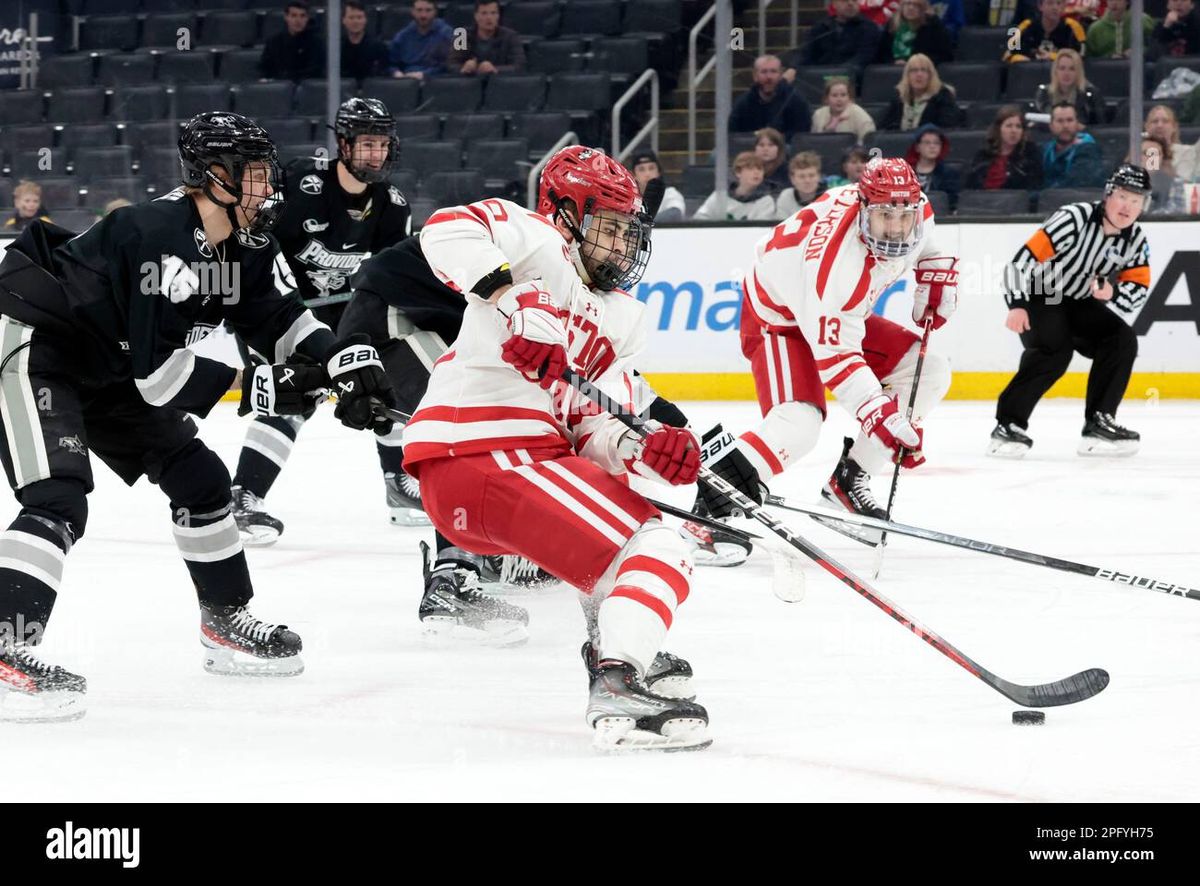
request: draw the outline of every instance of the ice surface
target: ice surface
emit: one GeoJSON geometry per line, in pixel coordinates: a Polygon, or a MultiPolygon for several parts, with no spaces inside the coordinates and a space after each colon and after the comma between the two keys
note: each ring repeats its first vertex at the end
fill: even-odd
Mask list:
{"type": "MultiPolygon", "coordinates": [[[[1200,797],[1200,603],[894,536],[878,589],[976,660],[1011,681],[1043,683],[1091,666],[1109,669],[1113,683],[1102,695],[1076,706],[1048,710],[1044,728],[1013,727],[1013,705],[809,563],[805,601],[787,606],[771,594],[772,558],[760,551],[742,569],[697,571],[693,593],[678,615],[667,646],[694,664],[716,743],[705,753],[612,758],[594,755],[583,716],[587,684],[578,653],[584,632],[574,593],[566,589],[517,600],[531,609],[531,642],[517,650],[438,645],[423,638],[416,616],[421,584],[417,545],[424,531],[389,526],[372,436],[343,430],[326,407],[306,429],[268,505],[288,526],[276,547],[249,551],[260,617],[288,623],[304,636],[307,672],[297,679],[249,681],[204,674],[194,593],[172,541],[166,498],[144,481],[130,490],[99,463],[87,535],[69,556],[63,589],[41,652],[89,678],[89,714],[77,723],[0,727],[12,794],[40,800],[742,800],[1193,801],[1200,797]]],[[[985,459],[992,404],[947,402],[927,422],[928,465],[902,478],[894,515],[907,522],[1184,583],[1200,584],[1195,501],[1200,482],[1200,404],[1128,403],[1119,419],[1144,434],[1141,454],[1126,460],[1084,460],[1073,453],[1083,418],[1079,401],[1051,400],[1040,405],[1030,429],[1036,447],[1022,463],[985,459]]],[[[834,407],[819,447],[772,487],[779,494],[813,499],[836,459],[850,421],[834,407]]],[[[868,578],[873,552],[795,513],[787,521],[868,578]]],[[[232,466],[246,425],[224,404],[203,424],[202,435],[232,466]]],[[[718,420],[737,432],[752,426],[757,410],[749,403],[684,404],[697,428],[718,420]]]]}

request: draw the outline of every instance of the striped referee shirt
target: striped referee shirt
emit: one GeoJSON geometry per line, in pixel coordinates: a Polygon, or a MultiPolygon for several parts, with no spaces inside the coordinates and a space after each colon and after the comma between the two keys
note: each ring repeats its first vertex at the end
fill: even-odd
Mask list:
{"type": "Polygon", "coordinates": [[[1112,303],[1124,312],[1132,312],[1145,301],[1150,283],[1149,248],[1145,233],[1137,222],[1115,235],[1104,236],[1102,202],[1066,204],[1054,212],[1021,248],[1004,272],[1003,289],[1008,308],[1026,307],[1031,300],[1042,299],[1052,305],[1063,299],[1082,299],[1091,297],[1092,282],[1098,276],[1109,279],[1117,272],[1112,303]]]}

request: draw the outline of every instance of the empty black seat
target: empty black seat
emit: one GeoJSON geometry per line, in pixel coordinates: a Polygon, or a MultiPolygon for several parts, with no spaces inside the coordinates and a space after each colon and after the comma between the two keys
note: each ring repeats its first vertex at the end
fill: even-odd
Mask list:
{"type": "Polygon", "coordinates": [[[934,213],[935,217],[944,217],[950,215],[952,210],[948,193],[941,190],[935,190],[927,193],[926,196],[934,213]]]}
{"type": "Polygon", "coordinates": [[[77,234],[85,231],[101,218],[96,212],[80,209],[66,209],[62,211],[52,211],[51,220],[57,225],[77,234]]]}
{"type": "MultiPolygon", "coordinates": [[[[295,112],[300,115],[315,118],[325,118],[327,114],[327,82],[320,80],[305,80],[297,86],[295,100],[295,112]]],[[[354,80],[345,79],[341,81],[339,104],[354,94],[357,88],[354,80]]]]}
{"type": "Polygon", "coordinates": [[[540,73],[529,74],[494,74],[487,83],[482,108],[486,112],[524,112],[540,110],[544,103],[546,92],[546,77],[540,73]]]}
{"type": "Polygon", "coordinates": [[[80,149],[109,147],[116,146],[118,131],[112,123],[100,123],[98,124],[77,124],[64,126],[60,134],[60,144],[66,149],[68,157],[73,159],[77,157],[80,149]]]}
{"type": "Polygon", "coordinates": [[[530,47],[527,59],[527,66],[530,71],[553,75],[565,72],[581,71],[585,63],[585,53],[583,41],[576,39],[538,41],[530,47]]]}
{"type": "Polygon", "coordinates": [[[55,142],[55,127],[49,124],[35,124],[20,126],[7,126],[0,130],[0,153],[10,157],[18,152],[33,151],[46,147],[52,147],[55,142]]]}
{"type": "Polygon", "coordinates": [[[14,152],[10,159],[11,173],[14,178],[28,178],[40,181],[43,176],[65,175],[68,167],[65,148],[44,147],[14,152]]]}
{"type": "Polygon", "coordinates": [[[505,125],[503,117],[497,114],[451,114],[445,119],[442,130],[442,138],[447,140],[456,139],[468,143],[481,139],[489,140],[502,139],[504,135],[505,125]]]}
{"type": "Polygon", "coordinates": [[[165,52],[160,55],[157,76],[160,82],[170,84],[197,83],[208,83],[213,79],[217,55],[212,52],[198,49],[187,52],[165,52]]]}
{"type": "Polygon", "coordinates": [[[681,0],[637,0],[626,4],[623,26],[623,34],[673,34],[681,30],[684,25],[681,0]]]}
{"type": "Polygon", "coordinates": [[[260,49],[241,49],[221,53],[218,65],[218,72],[220,77],[231,84],[250,83],[262,76],[259,64],[262,53],[260,49]]]}
{"type": "Polygon", "coordinates": [[[680,190],[687,198],[703,198],[714,191],[715,169],[710,165],[689,165],[684,167],[678,186],[680,190]]]}
{"type": "Polygon", "coordinates": [[[169,97],[165,87],[160,85],[124,87],[114,91],[109,116],[115,119],[135,122],[161,120],[166,118],[169,112],[169,97]]]}
{"type": "MultiPolygon", "coordinates": [[[[296,117],[286,118],[264,118],[259,120],[260,124],[266,129],[274,142],[279,143],[301,144],[310,143],[315,144],[312,125],[308,119],[296,117]]],[[[323,140],[325,132],[323,129],[319,134],[323,140]]]]}
{"type": "Polygon", "coordinates": [[[588,62],[588,70],[601,71],[634,77],[639,76],[650,66],[649,48],[645,37],[612,37],[599,39],[593,42],[591,56],[588,62]]]}
{"type": "Polygon", "coordinates": [[[73,178],[62,176],[46,176],[38,175],[36,181],[42,189],[42,204],[51,214],[56,210],[70,210],[79,206],[79,187],[77,181],[73,178]]]}
{"type": "Polygon", "coordinates": [[[1040,192],[1038,198],[1038,209],[1040,213],[1046,214],[1066,204],[1080,202],[1092,202],[1100,199],[1103,195],[1103,188],[1071,188],[1049,189],[1040,192]]]}
{"type": "Polygon", "coordinates": [[[956,57],[958,61],[967,62],[1000,61],[1007,49],[1008,37],[1008,29],[1003,27],[989,27],[967,26],[960,29],[956,57]]]}
{"type": "Polygon", "coordinates": [[[151,53],[133,53],[118,53],[102,56],[99,63],[97,82],[105,86],[144,85],[154,80],[155,58],[151,53]]]}
{"type": "Polygon", "coordinates": [[[554,37],[559,31],[561,16],[558,4],[552,0],[534,0],[527,2],[509,3],[507,8],[503,11],[501,23],[505,26],[514,29],[519,35],[547,38],[554,37]]]}
{"type": "Polygon", "coordinates": [[[0,119],[6,125],[15,125],[41,122],[44,118],[45,108],[44,91],[39,89],[26,89],[22,90],[0,90],[0,119]]]}
{"type": "Polygon", "coordinates": [[[38,89],[52,89],[68,87],[88,86],[92,84],[94,68],[94,58],[85,52],[46,58],[39,64],[37,81],[38,89]]]}
{"type": "Polygon", "coordinates": [[[76,8],[71,11],[76,14],[90,16],[115,15],[128,12],[131,6],[136,7],[136,2],[132,3],[127,0],[123,4],[122,0],[76,0],[76,8]]]}
{"type": "Polygon", "coordinates": [[[966,108],[967,120],[967,126],[972,129],[985,128],[991,125],[1000,108],[1009,103],[1002,102],[973,102],[966,108]]]}
{"type": "Polygon", "coordinates": [[[442,113],[467,113],[475,111],[481,105],[483,82],[478,78],[455,78],[441,77],[425,81],[422,88],[422,112],[436,111],[442,113]]]}
{"type": "Polygon", "coordinates": [[[467,146],[466,167],[480,170],[488,182],[503,185],[513,182],[527,180],[531,166],[529,159],[529,144],[523,139],[501,139],[497,140],[477,140],[467,146]]]}
{"type": "Polygon", "coordinates": [[[202,38],[204,46],[224,46],[247,47],[256,43],[258,32],[258,15],[250,11],[224,11],[210,13],[203,19],[202,38]]]}
{"type": "Polygon", "coordinates": [[[412,223],[415,230],[420,228],[425,224],[427,220],[439,207],[433,200],[426,198],[418,198],[410,201],[412,223]]]}
{"type": "Polygon", "coordinates": [[[177,146],[181,128],[178,122],[169,120],[165,121],[137,122],[123,126],[123,142],[134,147],[136,155],[143,156],[147,151],[157,148],[167,148],[177,153],[177,146]]]}
{"type": "Polygon", "coordinates": [[[185,120],[205,111],[226,111],[231,109],[231,98],[229,86],[224,83],[190,83],[175,86],[172,102],[173,115],[176,119],[185,120]]]}
{"type": "Polygon", "coordinates": [[[423,179],[432,172],[457,170],[461,168],[462,145],[459,141],[422,141],[404,142],[401,151],[401,161],[404,167],[417,170],[423,179]]]}
{"type": "Polygon", "coordinates": [[[1001,64],[996,62],[990,63],[950,63],[939,67],[939,77],[946,84],[954,87],[957,100],[961,102],[990,102],[998,100],[1001,95],[1001,64]]]}
{"type": "Polygon", "coordinates": [[[1049,82],[1050,76],[1050,64],[1043,62],[1031,62],[1008,64],[1007,69],[1007,81],[1005,89],[1005,97],[1015,102],[1028,102],[1033,100],[1040,85],[1049,82]]]}
{"type": "MultiPolygon", "coordinates": [[[[142,0],[143,11],[149,13],[184,12],[193,10],[199,5],[198,0],[142,0]]],[[[230,8],[239,9],[245,6],[245,0],[204,0],[203,4],[205,8],[230,8]]],[[[130,3],[125,3],[125,8],[129,7],[130,3]]]]}
{"type": "Polygon", "coordinates": [[[621,4],[606,0],[568,0],[562,11],[561,33],[571,35],[602,36],[619,34],[621,30],[621,4]]]}
{"type": "Polygon", "coordinates": [[[97,212],[102,212],[106,204],[115,199],[124,199],[134,203],[145,200],[147,196],[144,184],[140,179],[132,177],[123,177],[92,180],[84,185],[85,191],[81,199],[82,205],[97,212]]]}
{"type": "Polygon", "coordinates": [[[395,115],[397,127],[397,134],[399,139],[416,139],[437,140],[440,135],[440,121],[437,115],[427,114],[423,115],[395,115]]]}
{"type": "Polygon", "coordinates": [[[407,169],[392,170],[389,176],[389,182],[399,190],[410,203],[417,196],[419,176],[415,170],[407,169]]]}
{"type": "Polygon", "coordinates": [[[889,102],[897,96],[896,88],[902,76],[902,70],[899,66],[889,65],[869,65],[864,70],[861,90],[857,94],[858,100],[865,102],[889,102]]]}
{"type": "Polygon", "coordinates": [[[294,86],[290,81],[274,81],[262,83],[250,83],[234,88],[234,109],[238,112],[253,118],[262,117],[279,117],[291,115],[292,111],[294,86]]]}
{"type": "Polygon", "coordinates": [[[591,111],[607,110],[611,105],[611,89],[610,80],[607,74],[575,73],[551,77],[546,110],[568,110],[591,111]]]}
{"type": "Polygon", "coordinates": [[[134,49],[138,44],[138,21],[136,16],[122,15],[88,17],[80,26],[79,48],[85,51],[107,50],[111,51],[115,50],[126,51],[134,49]]]}
{"type": "Polygon", "coordinates": [[[1030,196],[1025,190],[964,190],[959,193],[957,209],[959,215],[1005,216],[1024,214],[1030,212],[1030,196]]]}
{"type": "Polygon", "coordinates": [[[422,178],[422,192],[440,207],[465,204],[474,202],[485,196],[486,182],[480,170],[433,171],[422,178]]]}
{"type": "Polygon", "coordinates": [[[85,181],[101,178],[118,178],[127,177],[132,174],[133,148],[127,145],[122,146],[82,148],[75,154],[74,171],[77,177],[85,181]]]}
{"type": "Polygon", "coordinates": [[[155,147],[142,150],[139,166],[139,175],[146,183],[162,193],[175,187],[181,182],[181,166],[178,151],[175,147],[155,147]]]}
{"type": "Polygon", "coordinates": [[[76,88],[55,90],[51,95],[48,104],[47,117],[52,123],[75,123],[98,122],[104,118],[105,104],[105,90],[99,87],[80,87],[76,88]]]}
{"type": "Polygon", "coordinates": [[[173,14],[159,14],[147,16],[144,23],[141,45],[147,48],[160,48],[172,51],[180,51],[181,30],[186,31],[188,51],[194,51],[199,44],[198,17],[190,13],[177,13],[173,14]]]}
{"type": "Polygon", "coordinates": [[[799,133],[794,136],[792,143],[794,151],[814,151],[821,157],[822,169],[836,169],[840,165],[841,159],[845,151],[856,143],[856,136],[852,133],[799,133]]]}
{"type": "Polygon", "coordinates": [[[509,132],[512,137],[526,139],[531,151],[540,155],[549,150],[566,133],[571,130],[571,118],[566,112],[535,112],[514,115],[510,123],[509,132]]]}
{"type": "Polygon", "coordinates": [[[954,160],[968,162],[974,157],[977,152],[986,145],[986,130],[964,130],[951,130],[946,136],[951,146],[949,157],[954,160]]]}
{"type": "Polygon", "coordinates": [[[893,158],[898,157],[903,158],[913,141],[913,132],[882,131],[878,130],[868,135],[865,143],[869,149],[878,148],[883,157],[893,158]]]}
{"type": "Polygon", "coordinates": [[[382,101],[394,115],[410,112],[417,108],[420,98],[420,85],[417,81],[410,79],[368,78],[362,82],[361,93],[364,97],[374,98],[382,101]]]}

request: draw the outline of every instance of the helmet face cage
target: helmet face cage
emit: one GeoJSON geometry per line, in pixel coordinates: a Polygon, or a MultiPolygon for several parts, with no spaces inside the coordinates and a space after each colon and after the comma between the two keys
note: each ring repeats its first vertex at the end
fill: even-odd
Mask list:
{"type": "Polygon", "coordinates": [[[376,183],[386,181],[398,162],[399,146],[395,120],[382,102],[374,99],[349,99],[339,110],[333,127],[339,140],[339,159],[353,177],[363,183],[376,183]],[[388,139],[387,151],[380,168],[375,168],[363,162],[363,151],[359,150],[358,138],[365,135],[383,136],[388,139]]]}
{"type": "Polygon", "coordinates": [[[863,239],[873,255],[884,259],[901,258],[912,252],[920,241],[923,233],[924,197],[916,205],[906,204],[863,204],[860,213],[860,228],[863,239]],[[899,211],[915,216],[910,232],[901,240],[875,236],[871,229],[871,214],[873,209],[899,211]]]}
{"type": "Polygon", "coordinates": [[[643,276],[651,254],[650,222],[643,214],[632,215],[611,210],[597,210],[589,204],[579,228],[580,253],[586,268],[594,283],[603,290],[628,289],[636,284],[643,276]],[[618,231],[614,234],[610,227],[615,224],[618,231]],[[622,249],[615,248],[618,241],[622,249]]]}
{"type": "Polygon", "coordinates": [[[214,187],[235,198],[235,204],[225,204],[233,226],[252,234],[264,234],[273,228],[279,220],[284,200],[283,174],[273,147],[270,156],[259,159],[248,159],[240,155],[227,155],[216,161],[230,176],[232,184],[226,183],[209,168],[206,172],[205,193],[213,202],[224,203],[215,199],[212,191],[214,187]],[[267,174],[261,182],[251,179],[248,190],[243,189],[243,180],[246,172],[253,164],[265,164],[267,174]],[[249,224],[244,226],[239,223],[235,212],[240,205],[248,218],[253,210],[249,224]],[[262,201],[253,207],[247,205],[247,199],[262,201]]]}

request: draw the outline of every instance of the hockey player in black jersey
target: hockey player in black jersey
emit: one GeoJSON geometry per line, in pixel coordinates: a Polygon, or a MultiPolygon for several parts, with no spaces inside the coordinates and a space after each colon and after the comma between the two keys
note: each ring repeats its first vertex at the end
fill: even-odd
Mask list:
{"type": "Polygon", "coordinates": [[[79,236],[42,221],[32,225],[8,248],[0,268],[0,457],[21,509],[0,539],[0,718],[63,719],[83,715],[85,678],[41,662],[30,648],[40,641],[55,602],[67,552],[84,534],[94,454],[131,486],[144,474],[168,496],[175,538],[197,593],[206,670],[223,674],[295,674],[302,671],[300,638],[286,627],[261,621],[247,609],[253,590],[231,508],[229,475],[219,458],[200,441],[190,413],[204,417],[230,386],[235,370],[187,349],[223,321],[272,362],[246,373],[243,405],[260,413],[300,413],[325,388],[341,389],[337,417],[353,428],[390,429],[372,415],[371,399],[393,400],[375,350],[360,340],[339,341],[292,293],[287,267],[268,231],[279,213],[276,152],[266,132],[253,121],[233,113],[203,113],[189,121],[179,141],[184,186],[154,201],[116,210],[79,236]]]}
{"type": "MultiPolygon", "coordinates": [[[[289,164],[286,171],[286,196],[278,223],[273,232],[294,275],[302,298],[318,319],[335,329],[351,294],[350,280],[364,259],[411,234],[411,211],[403,194],[386,180],[397,158],[396,122],[382,101],[354,97],[341,104],[334,125],[339,151],[337,159],[307,158],[289,164]]],[[[235,516],[245,545],[274,544],[283,529],[283,523],[265,511],[263,501],[282,469],[307,415],[256,419],[247,430],[233,482],[235,516]]]]}

